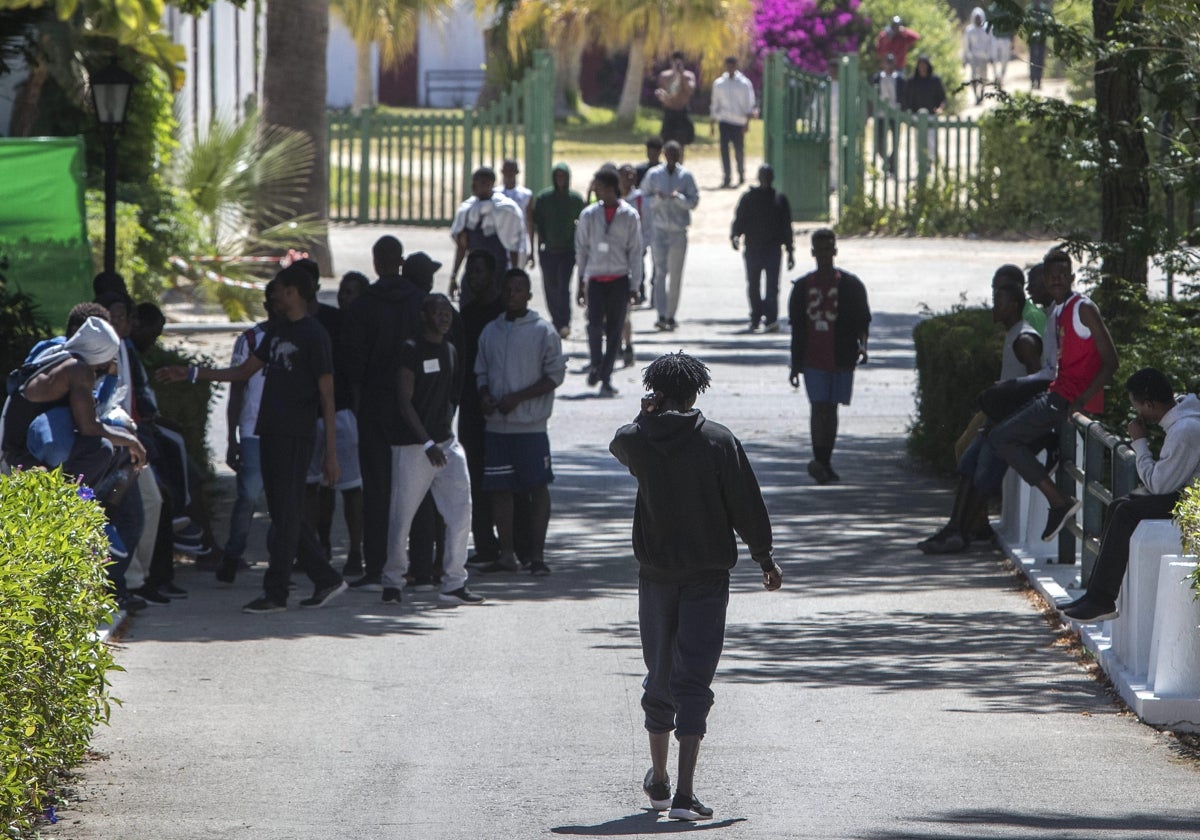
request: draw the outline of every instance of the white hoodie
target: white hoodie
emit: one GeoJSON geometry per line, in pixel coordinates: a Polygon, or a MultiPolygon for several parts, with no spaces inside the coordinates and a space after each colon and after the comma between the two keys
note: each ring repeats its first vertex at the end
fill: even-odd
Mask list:
{"type": "Polygon", "coordinates": [[[1136,455],[1136,466],[1138,474],[1150,494],[1163,495],[1176,492],[1200,475],[1200,399],[1190,393],[1176,398],[1176,405],[1165,414],[1159,424],[1166,434],[1158,460],[1153,459],[1147,439],[1143,438],[1133,441],[1131,445],[1136,455]]]}

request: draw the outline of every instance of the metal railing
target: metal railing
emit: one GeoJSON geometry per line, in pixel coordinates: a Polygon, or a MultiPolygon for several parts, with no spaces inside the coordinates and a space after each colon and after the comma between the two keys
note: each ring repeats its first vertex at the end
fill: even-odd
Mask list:
{"type": "Polygon", "coordinates": [[[1124,441],[1108,432],[1100,423],[1076,412],[1060,430],[1060,462],[1056,479],[1057,488],[1065,495],[1081,498],[1083,502],[1081,515],[1072,518],[1058,535],[1058,563],[1074,563],[1077,555],[1081,561],[1081,585],[1086,587],[1099,551],[1106,510],[1113,500],[1131,493],[1138,485],[1135,453],[1124,441]]]}

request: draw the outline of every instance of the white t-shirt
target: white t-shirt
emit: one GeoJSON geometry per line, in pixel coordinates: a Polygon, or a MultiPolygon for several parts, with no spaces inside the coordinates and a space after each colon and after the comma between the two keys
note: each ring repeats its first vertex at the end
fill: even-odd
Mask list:
{"type": "MultiPolygon", "coordinates": [[[[265,367],[246,380],[241,413],[238,420],[239,438],[243,439],[256,437],[255,431],[265,378],[265,367]]],[[[231,358],[231,367],[237,367],[248,359],[264,338],[265,331],[261,323],[241,333],[236,341],[231,358]]]]}
{"type": "MultiPolygon", "coordinates": [[[[523,215],[527,214],[530,203],[533,197],[532,191],[524,186],[517,185],[510,189],[505,188],[500,190],[505,196],[515,202],[520,208],[523,215]]],[[[526,232],[520,252],[520,258],[519,265],[523,266],[529,254],[529,242],[528,235],[526,232]]]]}
{"type": "Polygon", "coordinates": [[[497,191],[492,194],[490,201],[481,201],[472,195],[459,206],[449,234],[454,238],[462,231],[475,228],[482,220],[482,232],[486,235],[497,235],[507,252],[521,252],[528,238],[524,215],[519,205],[501,192],[497,191]]]}

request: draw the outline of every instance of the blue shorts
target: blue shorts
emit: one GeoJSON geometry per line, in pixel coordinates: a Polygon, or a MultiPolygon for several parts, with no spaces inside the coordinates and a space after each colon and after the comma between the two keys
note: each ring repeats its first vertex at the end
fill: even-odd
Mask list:
{"type": "Polygon", "coordinates": [[[554,480],[548,436],[545,432],[508,434],[488,431],[485,438],[483,489],[488,492],[515,492],[532,490],[549,484],[554,480]]]}
{"type": "Polygon", "coordinates": [[[851,401],[854,371],[828,371],[809,368],[804,368],[803,375],[806,392],[810,402],[840,403],[844,405],[849,405],[851,401]]]}

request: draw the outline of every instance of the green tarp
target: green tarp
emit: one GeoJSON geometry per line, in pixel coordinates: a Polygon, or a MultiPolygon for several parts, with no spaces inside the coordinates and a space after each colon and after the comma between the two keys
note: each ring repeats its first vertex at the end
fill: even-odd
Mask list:
{"type": "Polygon", "coordinates": [[[54,138],[0,138],[0,257],[7,260],[8,268],[2,271],[10,290],[22,290],[37,299],[43,313],[56,329],[62,330],[68,310],[78,302],[91,299],[92,259],[87,237],[84,195],[84,146],[82,138],[54,138]]]}

